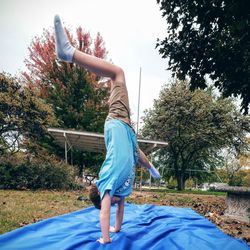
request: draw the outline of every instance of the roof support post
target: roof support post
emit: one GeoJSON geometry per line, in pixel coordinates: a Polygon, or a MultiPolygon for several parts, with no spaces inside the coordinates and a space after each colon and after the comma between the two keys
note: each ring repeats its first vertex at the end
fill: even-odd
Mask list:
{"type": "MultiPolygon", "coordinates": [[[[152,187],[152,177],[150,173],[150,191],[152,187]]],[[[151,154],[151,164],[153,159],[153,154],[151,154]]]]}
{"type": "Polygon", "coordinates": [[[67,136],[65,132],[63,132],[64,141],[65,153],[65,162],[68,163],[68,151],[72,150],[71,151],[71,165],[73,165],[73,146],[67,136]]]}
{"type": "Polygon", "coordinates": [[[73,151],[71,147],[71,165],[73,165],[73,151]]]}
{"type": "Polygon", "coordinates": [[[158,147],[157,143],[155,143],[153,144],[148,146],[144,152],[144,153],[148,154],[152,152],[156,149],[157,149],[157,145],[158,147]]]}
{"type": "Polygon", "coordinates": [[[68,153],[67,144],[66,134],[64,131],[63,135],[65,140],[64,146],[65,150],[65,159],[66,165],[68,163],[68,159],[67,154],[68,153]]]}

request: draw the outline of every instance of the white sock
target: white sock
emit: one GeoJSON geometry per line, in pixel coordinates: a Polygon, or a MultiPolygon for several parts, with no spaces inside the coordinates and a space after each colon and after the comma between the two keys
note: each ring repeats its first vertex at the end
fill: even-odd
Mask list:
{"type": "Polygon", "coordinates": [[[151,164],[150,163],[151,167],[151,168],[148,169],[148,170],[153,178],[157,179],[161,178],[160,174],[156,168],[155,170],[155,167],[151,164]]]}
{"type": "Polygon", "coordinates": [[[72,62],[74,53],[76,49],[71,45],[69,41],[65,31],[63,27],[59,16],[57,15],[55,15],[54,19],[55,37],[55,44],[57,57],[62,60],[68,62],[72,62]]]}

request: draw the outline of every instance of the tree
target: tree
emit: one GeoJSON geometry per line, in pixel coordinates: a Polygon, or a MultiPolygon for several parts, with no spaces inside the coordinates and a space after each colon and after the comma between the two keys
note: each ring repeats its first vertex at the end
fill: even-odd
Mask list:
{"type": "Polygon", "coordinates": [[[190,92],[188,83],[182,82],[177,82],[165,87],[160,93],[159,99],[155,101],[152,109],[146,111],[143,119],[144,125],[142,131],[142,135],[148,138],[162,140],[168,142],[168,146],[160,150],[156,158],[166,169],[167,174],[174,175],[177,180],[179,190],[184,189],[186,180],[192,175],[198,178],[204,178],[204,171],[214,170],[218,166],[222,165],[223,161],[219,151],[226,146],[233,147],[239,151],[243,149],[244,141],[246,130],[249,131],[249,116],[243,116],[237,112],[230,99],[216,99],[212,96],[211,91],[197,90],[190,92]]]}
{"type": "MultiPolygon", "coordinates": [[[[230,152],[229,150],[225,156],[226,160],[224,165],[224,169],[226,173],[228,180],[228,184],[234,186],[250,186],[250,171],[248,170],[247,170],[249,163],[249,151],[246,151],[244,154],[238,155],[233,154],[236,152],[230,152]]],[[[246,143],[249,148],[250,141],[249,137],[248,139],[247,137],[246,143]]]]}
{"type": "Polygon", "coordinates": [[[169,58],[169,67],[179,79],[184,80],[186,76],[190,77],[190,83],[192,88],[206,88],[207,84],[204,77],[208,74],[214,82],[216,87],[218,87],[225,97],[239,95],[242,99],[242,108],[247,114],[250,101],[250,34],[249,30],[250,16],[250,10],[248,1],[244,0],[234,1],[212,0],[208,1],[162,0],[157,0],[163,15],[167,22],[167,37],[162,40],[158,40],[157,45],[159,52],[163,58],[169,58]]]}
{"type": "Polygon", "coordinates": [[[234,184],[236,179],[237,179],[237,173],[239,173],[242,168],[241,163],[240,165],[240,160],[237,154],[235,154],[235,152],[231,150],[227,150],[224,155],[224,159],[225,159],[224,163],[224,167],[223,167],[226,173],[228,179],[228,183],[229,185],[233,185],[234,184]]]}
{"type": "MultiPolygon", "coordinates": [[[[103,132],[103,125],[108,112],[108,99],[110,87],[109,82],[82,68],[76,65],[63,62],[57,59],[55,53],[55,45],[54,34],[48,30],[44,30],[42,36],[33,39],[29,48],[29,58],[24,61],[29,71],[23,73],[23,79],[26,85],[41,96],[48,103],[52,105],[60,127],[97,132],[103,132]]],[[[94,46],[92,46],[92,41],[89,33],[84,31],[80,26],[76,30],[77,38],[74,38],[68,28],[66,31],[72,44],[80,50],[86,53],[94,55],[100,58],[105,58],[107,54],[101,35],[98,33],[94,41],[94,46]]],[[[102,157],[87,153],[82,153],[76,150],[74,154],[75,163],[81,165],[84,161],[86,165],[102,161],[102,157]]],[[[63,151],[57,148],[55,152],[59,155],[63,155],[63,151]]],[[[51,145],[50,140],[45,143],[51,145]]]]}
{"type": "Polygon", "coordinates": [[[46,133],[47,127],[55,125],[56,123],[52,108],[42,100],[34,95],[34,93],[27,88],[21,86],[15,78],[5,73],[0,73],[0,143],[0,155],[6,152],[15,152],[21,149],[25,140],[29,139],[36,141],[46,133]]]}
{"type": "MultiPolygon", "coordinates": [[[[82,129],[90,131],[103,132],[103,124],[107,114],[108,108],[107,104],[109,89],[109,82],[99,82],[100,78],[94,74],[76,65],[63,62],[56,58],[55,51],[54,34],[45,29],[41,37],[35,37],[31,43],[29,50],[30,54],[28,59],[24,60],[29,71],[23,73],[25,85],[27,85],[47,102],[52,104],[60,126],[64,128],[69,128],[82,129]]],[[[102,37],[98,33],[94,43],[94,48],[90,47],[92,42],[89,33],[84,32],[82,28],[78,27],[76,31],[77,35],[77,39],[73,38],[68,29],[66,29],[68,35],[73,45],[80,50],[93,55],[104,59],[107,54],[102,37]]]]}

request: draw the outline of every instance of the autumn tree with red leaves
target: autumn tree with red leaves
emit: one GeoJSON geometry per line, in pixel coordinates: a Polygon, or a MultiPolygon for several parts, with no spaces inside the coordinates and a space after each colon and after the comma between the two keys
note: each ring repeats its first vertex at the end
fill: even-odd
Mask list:
{"type": "MultiPolygon", "coordinates": [[[[99,132],[103,132],[103,126],[108,110],[108,101],[110,86],[109,82],[82,68],[74,64],[63,62],[56,58],[55,49],[55,43],[54,32],[49,30],[44,29],[42,36],[33,39],[29,47],[29,57],[24,61],[28,71],[22,73],[24,83],[48,103],[52,105],[60,127],[63,128],[69,128],[88,131],[99,132]]],[[[76,28],[76,37],[73,36],[69,29],[65,28],[67,34],[71,43],[78,49],[86,53],[105,59],[107,55],[107,53],[102,36],[98,33],[93,42],[89,32],[85,32],[81,27],[76,28]]],[[[78,156],[78,163],[83,161],[81,152],[75,152],[78,156]]]]}

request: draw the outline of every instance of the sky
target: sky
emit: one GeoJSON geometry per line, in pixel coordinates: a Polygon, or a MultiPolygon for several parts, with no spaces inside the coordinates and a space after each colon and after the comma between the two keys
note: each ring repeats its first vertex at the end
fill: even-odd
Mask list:
{"type": "Polygon", "coordinates": [[[166,32],[166,21],[161,17],[161,13],[155,0],[49,0],[0,0],[0,72],[4,71],[17,76],[21,71],[25,70],[24,59],[28,57],[28,47],[35,36],[41,36],[44,29],[48,29],[53,27],[54,14],[59,14],[65,26],[70,27],[74,30],[78,25],[82,26],[85,30],[90,32],[93,39],[99,31],[103,38],[108,54],[107,59],[124,69],[128,90],[132,119],[135,123],[137,119],[139,84],[139,73],[141,67],[141,88],[139,116],[140,118],[139,123],[142,127],[141,118],[145,109],[153,108],[153,100],[158,98],[161,89],[163,85],[171,81],[171,72],[167,70],[167,59],[162,59],[156,47],[157,38],[165,38],[166,32]]]}

